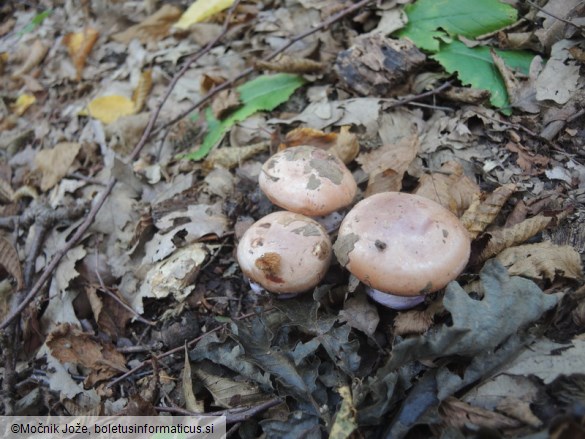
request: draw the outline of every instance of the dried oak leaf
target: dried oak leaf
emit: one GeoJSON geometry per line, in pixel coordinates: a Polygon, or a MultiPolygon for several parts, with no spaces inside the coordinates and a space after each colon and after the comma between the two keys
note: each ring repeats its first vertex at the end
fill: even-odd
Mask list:
{"type": "Polygon", "coordinates": [[[126,361],[123,355],[117,351],[113,344],[103,342],[94,338],[91,334],[86,333],[76,326],[68,323],[63,323],[58,326],[48,335],[46,344],[50,350],[52,355],[62,363],[72,363],[85,368],[90,371],[84,382],[87,387],[92,387],[95,383],[108,379],[121,372],[126,370],[125,365],[126,361]]]}
{"type": "Polygon", "coordinates": [[[497,189],[486,197],[485,200],[477,199],[466,211],[461,218],[461,221],[468,231],[472,238],[476,237],[488,227],[492,223],[499,213],[501,209],[508,199],[514,192],[516,188],[516,184],[505,184],[497,189]]]}
{"type": "Polygon", "coordinates": [[[13,245],[7,240],[0,235],[0,267],[2,268],[17,281],[17,290],[22,290],[24,287],[24,281],[19,257],[17,252],[13,245]]]}
{"type": "Polygon", "coordinates": [[[563,246],[546,241],[541,243],[518,246],[506,249],[495,258],[508,268],[511,275],[520,275],[535,279],[544,279],[552,281],[558,276],[569,279],[578,280],[583,279],[583,270],[579,253],[572,247],[567,245],[563,246]]]}
{"type": "Polygon", "coordinates": [[[553,307],[557,302],[557,297],[544,294],[538,286],[530,280],[515,276],[511,278],[501,263],[493,259],[486,262],[480,274],[484,295],[483,300],[476,300],[470,297],[457,282],[451,282],[447,287],[443,302],[445,309],[451,313],[453,322],[452,326],[440,326],[422,336],[405,339],[394,346],[391,359],[387,367],[393,370],[413,360],[431,359],[451,355],[472,356],[485,351],[494,349],[505,340],[524,326],[536,320],[547,310],[553,307]]]}

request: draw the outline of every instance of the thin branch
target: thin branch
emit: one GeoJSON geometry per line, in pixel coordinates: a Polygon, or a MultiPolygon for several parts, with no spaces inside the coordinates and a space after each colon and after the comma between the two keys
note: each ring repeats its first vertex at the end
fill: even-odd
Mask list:
{"type": "Polygon", "coordinates": [[[533,7],[545,14],[555,19],[577,28],[583,31],[584,29],[583,27],[568,20],[564,18],[558,16],[546,10],[533,2],[529,0],[525,1],[533,7]]]}

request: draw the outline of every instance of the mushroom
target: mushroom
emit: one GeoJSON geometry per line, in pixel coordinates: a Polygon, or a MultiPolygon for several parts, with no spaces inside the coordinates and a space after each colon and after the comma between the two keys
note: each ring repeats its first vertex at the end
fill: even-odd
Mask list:
{"type": "Polygon", "coordinates": [[[470,253],[470,239],[466,230],[457,217],[436,202],[420,196],[396,192],[386,192],[373,195],[357,203],[344,219],[340,227],[337,240],[333,248],[338,261],[368,287],[368,295],[381,304],[397,309],[406,309],[424,301],[425,294],[441,289],[460,274],[467,264],[470,253]]]}
{"type": "MultiPolygon", "coordinates": [[[[259,187],[274,204],[284,209],[312,217],[335,215],[337,210],[347,206],[353,201],[357,191],[357,185],[351,173],[338,157],[324,150],[309,145],[303,145],[289,148],[275,154],[264,163],[259,178],[259,187]]],[[[335,229],[343,216],[337,214],[338,223],[325,228],[335,229]]]]}
{"type": "Polygon", "coordinates": [[[268,215],[254,223],[243,235],[238,245],[237,252],[237,259],[244,274],[253,282],[258,284],[267,291],[281,295],[301,293],[315,287],[321,280],[327,271],[331,261],[332,247],[330,239],[324,228],[318,223],[312,219],[300,214],[284,211],[279,211],[268,215]]]}

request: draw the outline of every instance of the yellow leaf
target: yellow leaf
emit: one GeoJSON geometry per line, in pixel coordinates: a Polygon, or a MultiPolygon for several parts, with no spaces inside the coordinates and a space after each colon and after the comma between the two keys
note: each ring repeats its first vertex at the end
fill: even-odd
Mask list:
{"type": "Polygon", "coordinates": [[[28,94],[21,94],[17,99],[11,107],[12,111],[18,116],[22,116],[28,108],[36,102],[36,98],[32,95],[28,94]]]}
{"type": "Polygon", "coordinates": [[[116,95],[111,95],[107,96],[99,97],[90,102],[87,107],[88,113],[91,117],[95,118],[107,124],[111,123],[123,116],[134,114],[135,110],[135,105],[133,101],[127,97],[116,95]]]}
{"type": "Polygon", "coordinates": [[[192,24],[199,23],[228,8],[234,3],[234,0],[198,0],[188,8],[174,26],[176,28],[185,30],[189,28],[192,24]]]}

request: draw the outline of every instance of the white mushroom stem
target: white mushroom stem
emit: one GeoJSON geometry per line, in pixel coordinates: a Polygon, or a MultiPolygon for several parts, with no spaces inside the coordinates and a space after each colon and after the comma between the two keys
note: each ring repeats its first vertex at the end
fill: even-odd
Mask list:
{"type": "MultiPolygon", "coordinates": [[[[248,279],[249,284],[251,289],[254,294],[260,295],[268,290],[262,287],[259,283],[253,282],[252,280],[248,279]]],[[[288,299],[296,297],[300,295],[302,293],[282,293],[280,294],[274,295],[280,299],[288,299]]]]}
{"type": "Polygon", "coordinates": [[[397,310],[403,310],[412,308],[425,301],[425,295],[409,296],[400,296],[382,292],[371,287],[367,287],[366,292],[374,301],[386,307],[397,310]]]}

